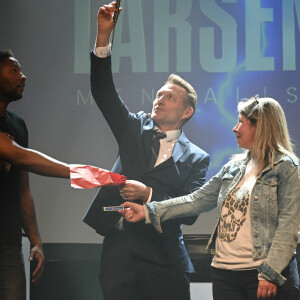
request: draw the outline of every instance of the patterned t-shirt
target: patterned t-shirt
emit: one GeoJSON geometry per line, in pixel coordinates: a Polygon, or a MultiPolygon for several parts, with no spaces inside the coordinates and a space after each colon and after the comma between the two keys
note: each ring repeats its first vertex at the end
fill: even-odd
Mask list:
{"type": "Polygon", "coordinates": [[[261,264],[262,260],[254,260],[252,256],[252,249],[253,247],[251,235],[250,214],[250,204],[251,193],[257,178],[258,171],[253,161],[250,161],[247,166],[244,176],[238,184],[227,196],[224,201],[220,217],[216,241],[216,253],[213,260],[212,265],[217,268],[235,270],[247,270],[255,268],[261,264]]]}

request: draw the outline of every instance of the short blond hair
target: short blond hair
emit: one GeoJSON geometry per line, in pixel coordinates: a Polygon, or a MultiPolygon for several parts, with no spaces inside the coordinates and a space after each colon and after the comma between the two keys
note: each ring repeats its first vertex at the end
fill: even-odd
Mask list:
{"type": "Polygon", "coordinates": [[[171,74],[168,78],[167,82],[165,83],[174,84],[181,87],[185,89],[186,93],[186,106],[192,107],[193,109],[193,113],[191,117],[185,120],[184,124],[185,123],[193,116],[196,110],[197,102],[197,94],[195,90],[192,85],[178,75],[174,74],[171,74]]]}
{"type": "Polygon", "coordinates": [[[238,112],[250,120],[251,124],[256,126],[256,132],[253,146],[251,150],[251,155],[262,168],[270,164],[273,168],[276,154],[279,153],[285,154],[294,158],[297,160],[290,137],[284,111],[278,102],[272,98],[261,98],[257,95],[247,99],[242,99],[242,101],[238,103],[238,112]]]}

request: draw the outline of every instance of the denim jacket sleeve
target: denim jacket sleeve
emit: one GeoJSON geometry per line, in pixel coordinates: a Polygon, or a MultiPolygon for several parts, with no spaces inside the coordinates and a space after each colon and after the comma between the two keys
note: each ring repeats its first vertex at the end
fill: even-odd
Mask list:
{"type": "Polygon", "coordinates": [[[279,162],[280,168],[279,172],[280,176],[277,192],[277,198],[278,214],[276,231],[266,258],[263,263],[257,269],[271,281],[282,286],[286,280],[281,274],[283,270],[289,263],[294,253],[297,244],[300,219],[300,173],[299,166],[294,164],[290,159],[286,159],[280,163],[279,162]]]}
{"type": "Polygon", "coordinates": [[[222,182],[222,169],[218,174],[213,177],[205,184],[199,189],[192,193],[188,195],[175,198],[167,200],[160,202],[152,202],[147,204],[147,208],[149,212],[149,216],[152,224],[157,231],[162,233],[161,222],[169,219],[173,219],[182,217],[193,216],[198,216],[201,212],[205,212],[210,210],[216,207],[218,197],[222,182]]]}

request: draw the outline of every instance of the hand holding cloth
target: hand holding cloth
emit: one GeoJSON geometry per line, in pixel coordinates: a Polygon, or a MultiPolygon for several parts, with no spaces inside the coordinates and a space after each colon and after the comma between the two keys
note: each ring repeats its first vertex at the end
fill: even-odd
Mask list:
{"type": "Polygon", "coordinates": [[[85,189],[89,189],[104,186],[110,185],[114,185],[119,186],[125,184],[126,180],[126,176],[111,172],[107,170],[92,166],[88,165],[70,164],[70,179],[72,188],[85,189]]]}

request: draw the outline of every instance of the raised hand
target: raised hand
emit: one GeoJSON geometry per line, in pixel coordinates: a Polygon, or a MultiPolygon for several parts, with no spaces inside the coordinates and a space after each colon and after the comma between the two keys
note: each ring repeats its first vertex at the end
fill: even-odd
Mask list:
{"type": "MultiPolygon", "coordinates": [[[[111,2],[110,4],[100,7],[98,11],[97,24],[98,24],[97,31],[96,47],[106,47],[109,42],[110,35],[115,25],[113,22],[113,17],[115,12],[116,13],[117,11],[116,6],[116,2],[111,2]]],[[[120,8],[121,12],[122,8],[120,8]]]]}

